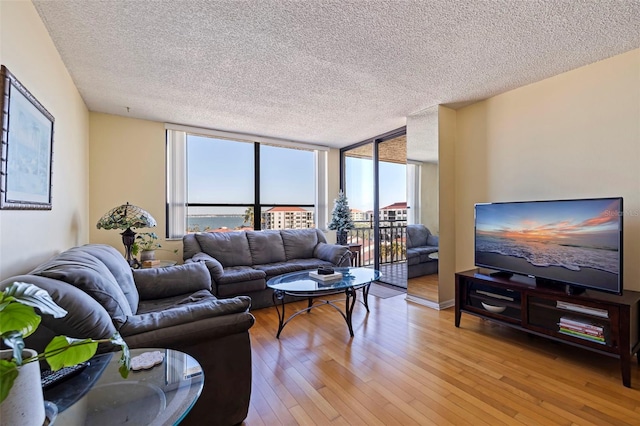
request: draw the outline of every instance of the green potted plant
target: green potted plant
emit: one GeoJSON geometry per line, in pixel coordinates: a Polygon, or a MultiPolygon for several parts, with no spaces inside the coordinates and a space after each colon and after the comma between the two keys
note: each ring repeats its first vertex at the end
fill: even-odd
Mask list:
{"type": "Polygon", "coordinates": [[[337,230],[337,244],[343,245],[347,245],[347,240],[348,230],[356,228],[351,218],[351,214],[347,198],[342,190],[340,190],[338,196],[334,201],[334,207],[332,213],[332,219],[328,226],[329,230],[337,230]]]}
{"type": "Polygon", "coordinates": [[[158,235],[154,232],[149,232],[147,233],[138,233],[136,236],[136,244],[139,251],[148,251],[155,250],[162,247],[158,242],[158,235]]]}
{"type": "MultiPolygon", "coordinates": [[[[147,233],[141,233],[137,234],[135,241],[132,248],[132,253],[135,257],[140,253],[140,261],[142,262],[155,259],[155,251],[162,247],[158,242],[158,238],[157,234],[153,232],[147,233]]],[[[174,254],[178,252],[176,248],[173,252],[174,254]]]]}
{"type": "Polygon", "coordinates": [[[123,378],[127,377],[130,365],[129,348],[118,333],[108,339],[74,339],[63,336],[55,336],[41,354],[25,348],[24,339],[35,332],[41,321],[41,317],[34,311],[35,307],[43,314],[51,315],[55,318],[64,317],[68,312],[57,305],[46,291],[32,284],[15,281],[0,293],[0,337],[9,349],[0,351],[0,416],[6,424],[22,424],[27,417],[36,424],[44,424],[44,405],[40,380],[39,361],[45,360],[54,371],[63,367],[76,365],[89,359],[95,354],[99,343],[110,343],[120,345],[122,349],[120,372],[123,378]]]}
{"type": "Polygon", "coordinates": [[[134,245],[132,251],[135,257],[139,252],[140,256],[140,261],[153,260],[155,259],[155,250],[162,247],[159,243],[157,234],[154,232],[150,232],[146,233],[141,233],[137,234],[134,245]]]}

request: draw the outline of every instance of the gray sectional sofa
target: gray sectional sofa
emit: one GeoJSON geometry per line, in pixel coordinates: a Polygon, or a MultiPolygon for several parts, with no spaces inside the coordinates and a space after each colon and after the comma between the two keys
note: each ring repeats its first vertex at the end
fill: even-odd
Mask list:
{"type": "Polygon", "coordinates": [[[406,242],[407,252],[408,278],[412,278],[424,275],[434,274],[438,272],[438,259],[429,258],[430,254],[438,252],[439,248],[439,240],[437,236],[432,235],[429,229],[421,224],[413,224],[407,226],[406,234],[407,232],[406,242]]]}
{"type": "MultiPolygon", "coordinates": [[[[248,297],[217,299],[211,292],[211,279],[208,269],[200,263],[164,268],[132,270],[120,252],[111,246],[92,244],[70,249],[41,264],[28,274],[11,277],[0,282],[0,290],[16,281],[31,283],[47,291],[58,305],[69,312],[65,317],[58,319],[43,314],[41,324],[37,331],[26,339],[27,346],[41,352],[54,335],[66,335],[70,337],[99,339],[110,338],[117,330],[131,348],[168,348],[188,353],[198,361],[204,370],[205,382],[202,394],[182,424],[201,424],[232,425],[241,423],[247,415],[251,391],[251,350],[249,332],[255,318],[249,313],[250,301],[248,297]]],[[[109,345],[103,350],[118,350],[119,347],[109,345]]]]}
{"type": "Polygon", "coordinates": [[[350,266],[350,252],[348,247],[327,243],[323,233],[316,229],[295,229],[289,230],[239,231],[188,234],[183,237],[183,255],[185,263],[203,262],[209,270],[212,278],[212,293],[221,298],[246,295],[252,298],[251,308],[259,308],[273,305],[271,290],[266,287],[267,280],[281,274],[308,269],[315,269],[321,266],[350,266]]]}

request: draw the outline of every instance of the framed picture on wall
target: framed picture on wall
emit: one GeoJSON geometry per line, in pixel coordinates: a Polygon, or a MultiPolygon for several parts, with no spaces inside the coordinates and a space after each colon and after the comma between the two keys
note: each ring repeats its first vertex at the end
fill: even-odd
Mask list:
{"type": "Polygon", "coordinates": [[[2,127],[0,177],[0,209],[26,210],[31,209],[48,210],[52,208],[51,190],[54,118],[3,64],[0,68],[0,106],[2,127]]]}

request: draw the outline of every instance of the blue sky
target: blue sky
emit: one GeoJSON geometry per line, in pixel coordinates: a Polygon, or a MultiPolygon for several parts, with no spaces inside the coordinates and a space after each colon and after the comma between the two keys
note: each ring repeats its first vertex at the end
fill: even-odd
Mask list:
{"type": "MultiPolygon", "coordinates": [[[[346,159],[347,177],[347,185],[346,192],[350,207],[364,211],[373,210],[373,162],[372,160],[349,157],[346,159]]],[[[392,163],[382,162],[379,167],[380,179],[380,197],[379,206],[382,207],[398,202],[406,201],[406,165],[392,163]]]]}
{"type": "MultiPolygon", "coordinates": [[[[253,177],[253,144],[189,135],[187,147],[188,153],[188,182],[190,203],[245,203],[253,201],[254,188],[253,177]]],[[[310,151],[290,149],[261,145],[261,202],[283,204],[313,204],[315,196],[315,179],[314,156],[310,151]]],[[[347,195],[350,207],[365,211],[373,208],[373,174],[372,161],[347,157],[348,180],[347,195]]],[[[381,163],[380,168],[380,208],[396,202],[406,201],[406,166],[392,163],[381,163]]]]}

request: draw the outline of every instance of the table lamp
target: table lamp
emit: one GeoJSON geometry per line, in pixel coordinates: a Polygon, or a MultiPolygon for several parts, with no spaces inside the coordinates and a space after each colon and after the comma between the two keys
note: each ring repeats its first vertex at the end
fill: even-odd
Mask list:
{"type": "Polygon", "coordinates": [[[132,246],[134,242],[136,233],[130,228],[156,227],[156,221],[148,212],[137,206],[128,203],[114,208],[104,214],[97,224],[97,229],[120,229],[125,230],[121,234],[126,253],[125,257],[131,267],[136,267],[140,266],[138,261],[132,255],[132,246]]]}

